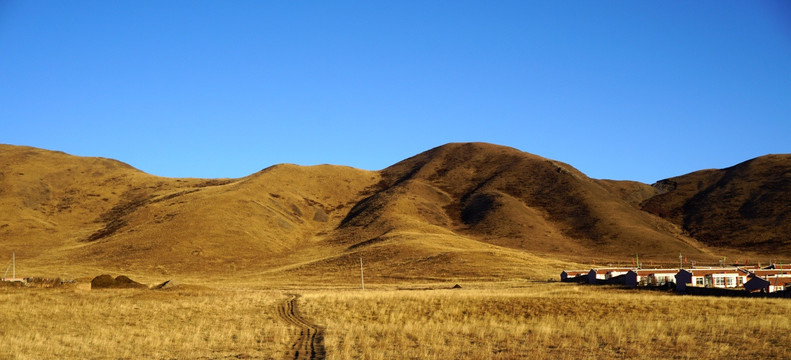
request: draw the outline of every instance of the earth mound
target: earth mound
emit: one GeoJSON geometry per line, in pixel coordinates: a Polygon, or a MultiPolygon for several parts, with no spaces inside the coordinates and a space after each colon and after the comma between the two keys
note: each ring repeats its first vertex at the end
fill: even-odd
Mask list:
{"type": "Polygon", "coordinates": [[[147,286],[130,279],[129,277],[122,275],[114,278],[110,275],[105,274],[95,277],[91,282],[91,289],[122,289],[147,288],[147,286]]]}

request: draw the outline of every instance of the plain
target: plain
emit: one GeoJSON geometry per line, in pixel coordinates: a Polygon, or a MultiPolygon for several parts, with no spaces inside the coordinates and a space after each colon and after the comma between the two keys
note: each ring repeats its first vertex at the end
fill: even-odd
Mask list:
{"type": "Polygon", "coordinates": [[[451,289],[452,283],[369,285],[365,291],[344,287],[278,290],[228,286],[213,288],[186,285],[169,290],[89,290],[84,284],[60,289],[3,288],[0,298],[6,310],[0,313],[0,357],[23,359],[78,359],[192,358],[209,359],[237,358],[282,359],[299,330],[278,318],[277,305],[288,298],[287,293],[301,293],[298,303],[302,316],[325,328],[326,355],[331,359],[436,359],[459,358],[482,359],[545,358],[647,358],[712,359],[736,357],[785,358],[791,356],[787,343],[791,325],[791,303],[783,299],[757,299],[696,297],[653,291],[628,290],[563,283],[514,280],[502,282],[464,283],[460,289],[451,289]]]}

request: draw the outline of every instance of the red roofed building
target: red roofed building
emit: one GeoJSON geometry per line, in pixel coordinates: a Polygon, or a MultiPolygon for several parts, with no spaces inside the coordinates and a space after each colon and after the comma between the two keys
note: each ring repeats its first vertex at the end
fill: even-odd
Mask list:
{"type": "Polygon", "coordinates": [[[759,291],[769,293],[791,289],[791,274],[771,274],[760,276],[764,271],[760,272],[756,271],[755,276],[751,276],[750,280],[744,284],[745,289],[750,292],[757,292],[759,291]]]}
{"type": "Polygon", "coordinates": [[[747,280],[748,272],[737,268],[706,268],[704,269],[683,269],[678,272],[675,277],[676,281],[676,287],[677,291],[685,291],[687,286],[704,287],[731,288],[742,286],[747,280]]]}
{"type": "Polygon", "coordinates": [[[632,269],[626,268],[600,268],[596,269],[591,269],[588,273],[588,284],[596,284],[599,282],[596,280],[601,280],[603,281],[611,278],[617,276],[625,274],[632,269]]]}
{"type": "Polygon", "coordinates": [[[674,282],[678,269],[634,269],[626,273],[625,283],[628,287],[647,286],[662,286],[674,282]]]}

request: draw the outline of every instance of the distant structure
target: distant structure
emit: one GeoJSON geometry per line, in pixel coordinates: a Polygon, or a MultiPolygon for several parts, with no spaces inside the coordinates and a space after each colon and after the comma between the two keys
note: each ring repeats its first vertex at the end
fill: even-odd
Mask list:
{"type": "Polygon", "coordinates": [[[608,284],[620,284],[629,287],[658,287],[673,288],[678,292],[698,294],[732,295],[741,294],[745,296],[754,293],[773,294],[791,297],[791,265],[773,264],[763,268],[756,266],[733,266],[657,269],[611,267],[607,268],[595,268],[588,270],[564,270],[561,274],[561,281],[603,285],[608,284]]]}
{"type": "Polygon", "coordinates": [[[630,287],[645,286],[665,286],[670,283],[674,282],[674,278],[678,272],[678,269],[632,269],[627,272],[625,282],[626,286],[630,287]]]}
{"type": "Polygon", "coordinates": [[[587,276],[590,270],[564,270],[561,274],[561,282],[587,282],[587,276]]]}
{"type": "Polygon", "coordinates": [[[588,279],[588,283],[592,284],[612,282],[608,280],[610,280],[623,275],[632,269],[626,268],[596,268],[590,270],[587,275],[588,279]]]}
{"type": "Polygon", "coordinates": [[[12,252],[12,260],[5,272],[2,280],[5,281],[17,281],[15,274],[15,252],[12,252]],[[12,276],[9,280],[7,277],[9,269],[13,270],[12,271],[12,276]]]}

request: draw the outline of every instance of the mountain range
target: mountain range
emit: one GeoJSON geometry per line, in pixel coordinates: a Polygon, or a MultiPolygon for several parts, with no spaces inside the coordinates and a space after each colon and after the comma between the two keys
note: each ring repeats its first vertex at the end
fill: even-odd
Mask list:
{"type": "Polygon", "coordinates": [[[165,178],[147,174],[121,162],[105,158],[81,157],[26,146],[0,145],[0,256],[11,258],[11,251],[35,273],[87,275],[100,271],[176,276],[244,276],[252,280],[262,278],[283,279],[308,278],[323,282],[352,278],[364,260],[367,276],[384,281],[404,279],[537,278],[555,275],[562,267],[630,261],[638,252],[641,259],[678,265],[679,257],[712,263],[722,258],[791,258],[791,154],[762,156],[724,169],[703,170],[647,184],[638,182],[591,179],[570,165],[503,146],[481,143],[452,143],[434,148],[376,172],[335,165],[304,166],[279,164],[237,179],[165,178]]]}

